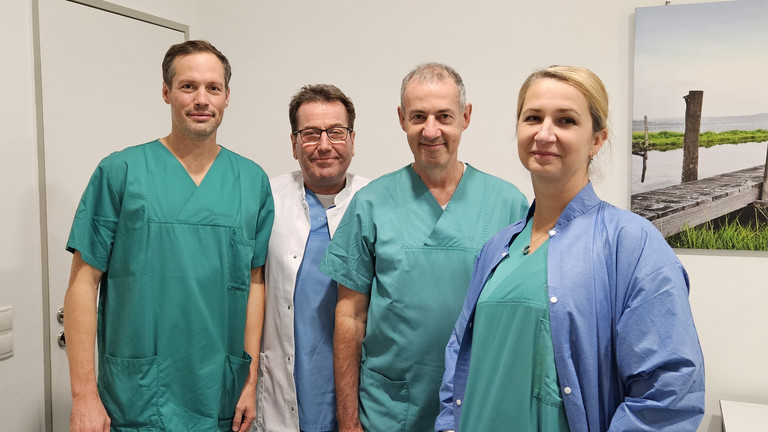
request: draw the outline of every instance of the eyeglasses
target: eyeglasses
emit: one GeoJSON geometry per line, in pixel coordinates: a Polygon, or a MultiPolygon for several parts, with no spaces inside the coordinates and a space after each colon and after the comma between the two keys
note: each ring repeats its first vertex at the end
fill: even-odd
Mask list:
{"type": "Polygon", "coordinates": [[[303,144],[308,145],[313,145],[319,143],[323,132],[325,132],[330,142],[335,143],[341,143],[345,142],[349,134],[352,129],[348,127],[333,127],[328,129],[308,128],[292,132],[293,134],[297,134],[300,138],[303,144]]]}

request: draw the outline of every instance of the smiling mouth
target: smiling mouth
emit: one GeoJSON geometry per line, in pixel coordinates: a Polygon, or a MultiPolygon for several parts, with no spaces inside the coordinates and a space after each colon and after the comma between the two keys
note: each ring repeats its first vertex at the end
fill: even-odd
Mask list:
{"type": "Polygon", "coordinates": [[[194,112],[192,113],[187,114],[188,117],[193,119],[196,120],[206,120],[210,119],[214,117],[212,113],[207,113],[205,112],[199,113],[194,112]]]}

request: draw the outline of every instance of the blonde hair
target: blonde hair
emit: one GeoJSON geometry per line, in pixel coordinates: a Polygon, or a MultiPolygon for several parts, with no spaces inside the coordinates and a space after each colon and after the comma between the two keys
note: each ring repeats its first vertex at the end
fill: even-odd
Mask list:
{"type": "Polygon", "coordinates": [[[579,67],[554,65],[534,72],[525,80],[519,91],[517,109],[517,120],[519,121],[526,95],[529,89],[534,82],[541,79],[553,79],[565,82],[580,91],[587,101],[593,124],[593,132],[597,133],[605,129],[609,137],[611,135],[608,126],[609,103],[607,92],[603,83],[597,75],[588,69],[579,67]]]}

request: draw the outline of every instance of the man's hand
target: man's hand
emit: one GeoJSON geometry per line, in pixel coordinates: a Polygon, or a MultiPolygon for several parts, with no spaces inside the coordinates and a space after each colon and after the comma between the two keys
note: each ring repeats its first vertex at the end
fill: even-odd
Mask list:
{"type": "Polygon", "coordinates": [[[244,349],[252,358],[248,375],[237,404],[231,430],[248,432],[256,418],[256,394],[258,371],[258,363],[265,305],[265,291],[264,266],[256,268],[251,269],[251,280],[246,315],[244,349]]]}
{"type": "Polygon", "coordinates": [[[253,385],[246,384],[243,388],[235,410],[232,426],[232,431],[249,431],[256,417],[256,388],[255,384],[253,385]]]}
{"type": "Polygon", "coordinates": [[[98,395],[97,395],[82,396],[74,397],[70,421],[70,432],[110,432],[111,421],[98,395]]]}
{"type": "Polygon", "coordinates": [[[339,432],[364,432],[364,431],[359,423],[358,422],[355,426],[347,427],[340,427],[339,432]]]}

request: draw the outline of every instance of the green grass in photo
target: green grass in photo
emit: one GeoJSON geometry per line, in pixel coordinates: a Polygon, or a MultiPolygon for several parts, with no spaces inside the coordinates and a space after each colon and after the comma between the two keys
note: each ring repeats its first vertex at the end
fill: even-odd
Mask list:
{"type": "Polygon", "coordinates": [[[693,227],[687,227],[682,231],[665,239],[674,248],[708,249],[743,250],[768,251],[768,224],[758,220],[765,220],[766,214],[765,210],[755,209],[755,221],[744,224],[737,219],[730,219],[726,216],[719,222],[712,221],[693,227]]]}
{"type": "MultiPolygon", "coordinates": [[[[768,141],[768,130],[761,129],[747,131],[739,130],[735,130],[720,132],[704,132],[699,135],[699,147],[704,147],[706,148],[722,144],[738,144],[752,142],[758,143],[768,141]]],[[[684,133],[664,131],[658,132],[648,132],[648,138],[650,142],[649,150],[665,151],[677,149],[683,147],[684,133]]],[[[632,140],[633,152],[638,152],[642,150],[640,147],[644,139],[644,132],[632,132],[632,140]]]]}

